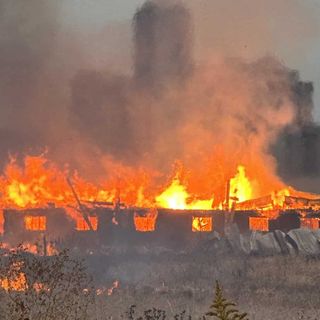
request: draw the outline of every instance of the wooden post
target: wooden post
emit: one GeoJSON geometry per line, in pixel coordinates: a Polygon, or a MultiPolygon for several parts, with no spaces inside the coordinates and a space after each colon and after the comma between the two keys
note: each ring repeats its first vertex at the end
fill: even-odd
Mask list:
{"type": "Polygon", "coordinates": [[[82,214],[84,219],[89,227],[90,230],[93,231],[95,231],[94,230],[89,218],[90,213],[86,206],[82,205],[82,204],[74,189],[70,179],[68,177],[66,178],[68,185],[69,185],[72,192],[75,198],[77,203],[78,203],[79,209],[82,214]]]}
{"type": "Polygon", "coordinates": [[[43,255],[46,256],[47,256],[47,242],[45,234],[43,234],[43,255]]]}
{"type": "Polygon", "coordinates": [[[226,203],[225,207],[226,211],[228,211],[229,213],[230,209],[230,179],[227,180],[226,191],[226,200],[225,198],[226,203]]]}

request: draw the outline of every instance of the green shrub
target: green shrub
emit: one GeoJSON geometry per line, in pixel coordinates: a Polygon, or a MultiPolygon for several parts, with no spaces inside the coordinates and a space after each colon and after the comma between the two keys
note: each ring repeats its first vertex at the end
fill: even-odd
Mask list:
{"type": "Polygon", "coordinates": [[[222,288],[217,280],[216,282],[215,297],[213,303],[210,307],[210,311],[205,314],[210,317],[214,317],[215,319],[224,320],[247,320],[247,314],[245,313],[240,313],[238,309],[237,311],[236,305],[235,303],[228,301],[225,297],[224,299],[222,288]]]}

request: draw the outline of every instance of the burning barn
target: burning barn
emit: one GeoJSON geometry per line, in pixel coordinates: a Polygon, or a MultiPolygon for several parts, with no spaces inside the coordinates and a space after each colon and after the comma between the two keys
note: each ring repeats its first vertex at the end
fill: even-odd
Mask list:
{"type": "Polygon", "coordinates": [[[44,237],[49,241],[61,241],[79,245],[95,244],[100,245],[152,243],[162,245],[182,245],[194,240],[209,237],[216,231],[223,236],[226,224],[237,223],[240,232],[259,231],[265,232],[279,229],[286,232],[292,229],[303,227],[315,229],[319,227],[319,195],[301,192],[289,188],[254,199],[252,184],[246,175],[244,168],[240,168],[234,178],[228,179],[226,199],[215,207],[213,199],[192,199],[185,186],[181,184],[180,178],[176,176],[165,190],[154,197],[155,202],[144,200],[141,206],[128,205],[120,201],[119,190],[111,194],[76,179],[74,183],[55,167],[46,167],[42,159],[30,158],[26,170],[33,173],[29,183],[25,176],[23,182],[8,179],[7,196],[4,210],[3,241],[16,245],[21,242],[33,243],[44,237]],[[88,192],[98,195],[99,200],[90,200],[88,192]]]}
{"type": "MultiPolygon", "coordinates": [[[[48,103],[43,101],[34,107],[34,96],[29,102],[32,112],[23,113],[24,108],[19,108],[20,122],[11,124],[3,134],[12,137],[2,154],[17,150],[22,153],[47,146],[49,151],[46,155],[11,158],[4,168],[0,180],[0,205],[3,212],[3,239],[8,242],[34,241],[43,235],[48,239],[71,239],[85,243],[90,239],[99,243],[135,243],[140,242],[181,243],[217,232],[224,234],[225,225],[236,222],[241,232],[279,230],[286,231],[297,227],[319,228],[320,195],[295,191],[286,184],[299,168],[312,168],[308,175],[317,174],[319,129],[312,119],[312,84],[301,80],[297,71],[288,68],[274,58],[266,57],[250,62],[239,59],[214,59],[200,66],[193,61],[192,14],[181,3],[149,0],[145,2],[137,11],[133,19],[133,71],[131,75],[115,75],[94,70],[77,71],[67,82],[72,86],[61,90],[68,93],[69,106],[64,106],[58,115],[66,122],[56,131],[57,119],[47,125],[47,112],[36,113],[48,103]],[[78,138],[72,153],[66,141],[73,141],[78,138]],[[30,133],[29,128],[38,128],[41,132],[30,133]]],[[[28,104],[23,94],[31,90],[18,91],[2,90],[12,94],[7,97],[5,105],[28,104]]],[[[3,61],[14,61],[6,70],[16,70],[23,59],[16,53],[3,61]]],[[[53,100],[53,106],[60,106],[60,101],[53,100]]],[[[31,51],[26,56],[22,50],[22,57],[30,57],[31,51]]],[[[15,72],[4,77],[16,76],[15,72]]]]}
{"type": "Polygon", "coordinates": [[[217,232],[223,236],[226,225],[233,223],[237,225],[241,233],[246,233],[250,231],[258,231],[265,232],[277,230],[281,230],[285,232],[302,227],[313,229],[319,229],[320,216],[317,211],[307,213],[302,209],[282,209],[262,211],[257,207],[250,210],[203,210],[187,209],[183,210],[156,208],[151,209],[134,207],[120,208],[101,205],[97,206],[82,205],[81,209],[67,207],[63,208],[48,207],[24,209],[4,209],[4,226],[3,241],[12,245],[16,245],[20,243],[34,243],[43,239],[76,245],[113,245],[122,244],[126,245],[151,244],[169,246],[176,246],[185,245],[195,240],[204,239],[217,232]]]}
{"type": "Polygon", "coordinates": [[[12,209],[5,209],[3,213],[4,217],[4,230],[3,237],[4,241],[17,245],[24,242],[34,243],[39,240],[41,235],[44,234],[50,239],[55,240],[66,237],[75,226],[75,221],[68,216],[63,208],[52,208],[35,208],[22,210],[12,209]]]}
{"type": "Polygon", "coordinates": [[[49,241],[71,242],[80,244],[91,239],[95,243],[111,245],[117,243],[130,244],[148,243],[174,245],[184,244],[197,237],[200,233],[208,235],[216,231],[222,234],[224,227],[224,213],[220,211],[182,210],[130,208],[115,210],[108,208],[101,208],[88,209],[89,214],[70,214],[70,208],[57,208],[47,207],[21,210],[9,209],[4,210],[4,227],[3,240],[13,245],[24,242],[33,243],[40,240],[44,237],[49,241]]]}

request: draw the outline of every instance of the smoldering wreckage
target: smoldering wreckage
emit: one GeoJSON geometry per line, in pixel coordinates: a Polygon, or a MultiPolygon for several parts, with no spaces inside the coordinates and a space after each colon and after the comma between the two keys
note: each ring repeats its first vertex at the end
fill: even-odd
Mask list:
{"type": "Polygon", "coordinates": [[[146,245],[173,247],[185,247],[194,242],[227,239],[233,248],[248,253],[320,253],[320,194],[298,191],[282,181],[295,181],[302,177],[316,177],[320,171],[318,156],[320,141],[320,128],[313,120],[312,83],[300,81],[298,73],[285,67],[273,58],[265,58],[250,64],[234,59],[212,69],[215,79],[193,63],[191,39],[192,29],[190,15],[183,5],[148,1],[137,11],[134,20],[134,73],[131,79],[104,77],[94,72],[80,72],[72,82],[72,104],[70,111],[73,129],[88,133],[87,140],[95,143],[102,151],[106,150],[120,163],[109,165],[119,173],[100,186],[85,181],[77,175],[61,170],[44,156],[37,157],[27,156],[22,165],[12,159],[1,178],[3,225],[2,241],[9,246],[40,241],[73,247],[94,248],[122,245],[133,246],[146,245]],[[180,158],[185,167],[178,165],[168,183],[157,185],[147,167],[141,171],[141,165],[122,166],[124,158],[137,159],[153,153],[155,160],[148,157],[140,163],[151,162],[157,168],[167,154],[170,159],[180,158]],[[159,119],[167,119],[166,126],[157,131],[159,119]],[[199,89],[199,84],[205,80],[210,85],[199,89]],[[213,86],[213,101],[207,98],[213,86]],[[138,123],[144,129],[138,132],[134,127],[138,123]],[[232,88],[231,78],[240,81],[232,88]],[[170,145],[180,146],[174,152],[170,145]],[[145,102],[138,99],[139,94],[144,97],[145,102]],[[134,114],[127,107],[135,109],[134,114]]]}

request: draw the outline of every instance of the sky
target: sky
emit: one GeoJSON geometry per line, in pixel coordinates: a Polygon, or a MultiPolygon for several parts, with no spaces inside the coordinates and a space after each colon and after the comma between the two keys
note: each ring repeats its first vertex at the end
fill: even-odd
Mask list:
{"type": "MultiPolygon", "coordinates": [[[[273,0],[269,1],[261,0],[244,0],[235,2],[234,0],[185,0],[194,18],[195,40],[195,60],[200,63],[217,54],[222,54],[228,56],[240,56],[251,61],[264,55],[271,55],[275,56],[286,65],[291,68],[299,70],[302,80],[314,82],[315,119],[320,122],[320,18],[320,0],[273,0]]],[[[143,4],[144,0],[62,0],[61,23],[68,27],[71,33],[75,31],[81,52],[89,67],[110,69],[115,72],[130,72],[132,54],[131,31],[131,19],[136,9],[143,4]]]]}

